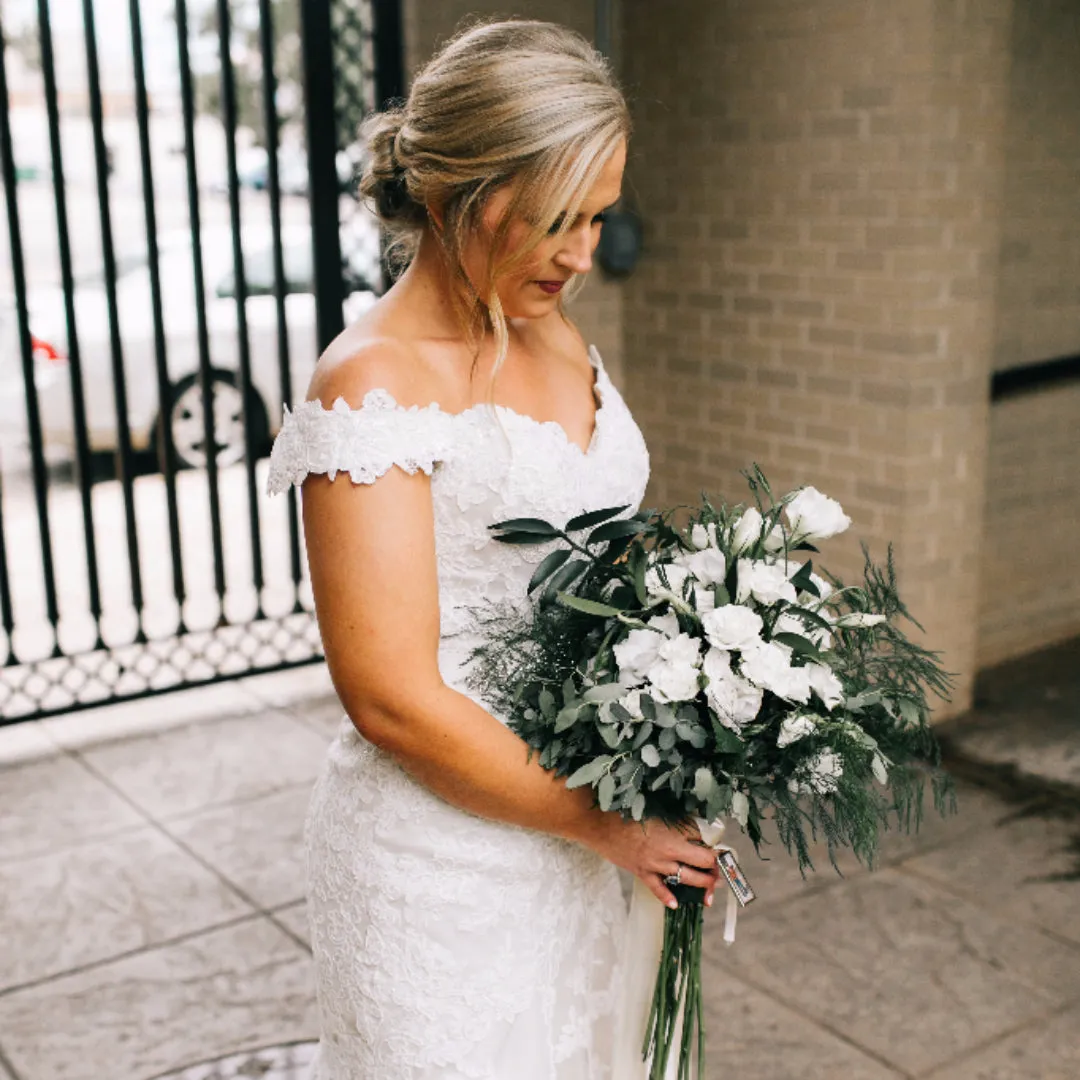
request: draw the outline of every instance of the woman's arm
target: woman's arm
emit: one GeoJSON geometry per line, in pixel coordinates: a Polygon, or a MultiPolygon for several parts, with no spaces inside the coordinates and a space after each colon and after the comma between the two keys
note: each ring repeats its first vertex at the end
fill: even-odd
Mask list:
{"type": "MultiPolygon", "coordinates": [[[[682,880],[711,889],[715,886],[713,855],[674,830],[653,822],[645,828],[594,808],[591,788],[572,790],[528,755],[525,742],[475,702],[445,685],[438,670],[439,618],[433,511],[429,478],[421,473],[410,476],[396,466],[372,485],[353,485],[345,475],[332,482],[322,475],[309,477],[303,487],[304,527],[316,609],[330,675],[347,714],[363,736],[395,757],[414,777],[454,805],[488,818],[545,831],[586,845],[641,877],[665,903],[672,898],[660,879],[679,863],[709,871],[698,876],[685,872],[682,880]]],[[[341,391],[337,386],[322,396],[325,404],[341,391]]]]}

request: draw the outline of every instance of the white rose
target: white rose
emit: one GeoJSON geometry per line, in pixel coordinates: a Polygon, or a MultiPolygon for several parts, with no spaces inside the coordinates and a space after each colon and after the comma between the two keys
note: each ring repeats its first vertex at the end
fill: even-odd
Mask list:
{"type": "Polygon", "coordinates": [[[763,561],[739,558],[737,565],[737,602],[742,603],[752,596],[763,604],[768,605],[784,600],[792,603],[796,603],[796,590],[789,580],[783,566],[770,564],[763,561]]]}
{"type": "Polygon", "coordinates": [[[694,594],[695,606],[698,613],[704,613],[714,610],[716,605],[715,600],[715,595],[711,587],[705,587],[697,584],[694,589],[694,594]]]}
{"type": "Polygon", "coordinates": [[[867,628],[875,626],[886,621],[886,616],[881,614],[852,612],[841,616],[834,620],[834,625],[844,628],[867,628]]]}
{"type": "Polygon", "coordinates": [[[699,689],[699,669],[696,665],[677,660],[672,661],[659,659],[648,670],[648,679],[658,700],[667,702],[691,700],[697,696],[699,689]]]}
{"type": "Polygon", "coordinates": [[[754,546],[760,538],[764,523],[763,518],[759,511],[753,507],[749,507],[744,511],[737,524],[732,536],[731,550],[733,554],[737,555],[754,546]]]}
{"type": "Polygon", "coordinates": [[[809,763],[809,773],[808,782],[812,790],[820,794],[825,794],[835,791],[838,786],[838,780],[843,774],[843,762],[841,756],[830,750],[821,750],[809,763]]]}
{"type": "Polygon", "coordinates": [[[830,668],[825,665],[814,663],[810,663],[804,669],[808,674],[811,689],[830,712],[843,701],[843,685],[830,668]]]}
{"type": "Polygon", "coordinates": [[[737,732],[745,725],[756,719],[762,703],[762,691],[733,672],[730,667],[730,655],[721,649],[713,648],[707,652],[701,668],[709,680],[705,689],[707,700],[723,725],[737,732]]]}
{"type": "Polygon", "coordinates": [[[711,547],[716,548],[720,546],[718,537],[717,526],[713,523],[707,526],[697,522],[691,529],[690,538],[692,544],[699,551],[711,547]]]}
{"type": "Polygon", "coordinates": [[[636,720],[643,720],[644,718],[640,702],[641,696],[643,691],[640,687],[632,690],[618,701],[626,711],[636,720]]]}
{"type": "Polygon", "coordinates": [[[762,689],[769,690],[785,700],[803,703],[809,701],[810,691],[809,676],[804,668],[793,668],[790,663],[790,650],[773,642],[761,642],[743,651],[741,655],[740,668],[741,674],[762,689]]]}
{"type": "Polygon", "coordinates": [[[664,615],[654,616],[647,620],[647,625],[651,628],[658,631],[665,637],[674,637],[680,635],[680,630],[677,617],[672,612],[664,615]]]}
{"type": "Polygon", "coordinates": [[[625,638],[613,647],[613,655],[619,670],[619,681],[627,687],[643,682],[648,670],[658,657],[660,647],[665,639],[663,635],[652,630],[632,629],[625,638]]]}
{"type": "Polygon", "coordinates": [[[793,536],[799,539],[826,540],[843,532],[851,525],[851,519],[844,513],[840,504],[810,486],[799,491],[787,504],[785,510],[792,529],[793,536]]]}
{"type": "Polygon", "coordinates": [[[689,572],[684,565],[676,562],[663,565],[663,572],[668,584],[662,579],[659,567],[652,567],[647,570],[645,576],[645,583],[646,591],[650,598],[674,598],[682,602],[683,596],[682,590],[689,572]]]}
{"type": "Polygon", "coordinates": [[[731,814],[744,829],[747,825],[749,812],[749,801],[748,796],[743,792],[737,791],[732,794],[731,814]]]}
{"type": "Polygon", "coordinates": [[[699,582],[708,585],[723,583],[726,572],[726,561],[722,552],[715,548],[709,547],[683,557],[680,561],[699,582]]]}
{"type": "Polygon", "coordinates": [[[701,642],[696,638],[689,635],[680,633],[675,637],[669,638],[662,643],[659,650],[659,656],[662,660],[674,663],[697,665],[700,661],[701,642]]]}
{"type": "Polygon", "coordinates": [[[710,643],[718,648],[730,650],[746,648],[760,641],[760,634],[763,627],[763,621],[760,615],[749,608],[738,604],[729,604],[705,613],[702,617],[702,625],[706,636],[710,643]]]}
{"type": "Polygon", "coordinates": [[[813,733],[817,726],[813,717],[802,715],[785,718],[781,725],[777,740],[777,747],[785,747],[813,733]]]}

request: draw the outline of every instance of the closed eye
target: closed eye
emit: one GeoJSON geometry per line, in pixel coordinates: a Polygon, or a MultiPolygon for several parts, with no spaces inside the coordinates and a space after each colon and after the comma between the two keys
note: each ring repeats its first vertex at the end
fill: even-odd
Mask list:
{"type": "MultiPolygon", "coordinates": [[[[602,225],[608,218],[609,207],[593,216],[590,223],[591,226],[602,225]]],[[[564,220],[564,215],[560,215],[552,224],[548,231],[548,235],[554,235],[558,233],[562,227],[564,220]]]]}

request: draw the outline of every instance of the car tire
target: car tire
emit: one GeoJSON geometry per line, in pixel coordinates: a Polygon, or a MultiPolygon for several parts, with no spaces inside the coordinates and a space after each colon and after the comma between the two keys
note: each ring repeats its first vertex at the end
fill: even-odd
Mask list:
{"type": "MultiPolygon", "coordinates": [[[[201,380],[195,372],[179,380],[172,388],[166,417],[172,437],[176,469],[204,468],[206,464],[201,380]]],[[[216,459],[219,468],[242,461],[245,453],[243,404],[235,373],[215,369],[211,374],[211,393],[214,400],[216,459]]],[[[255,459],[267,455],[270,445],[269,421],[266,407],[258,392],[252,389],[248,401],[248,417],[251,427],[250,443],[255,459]]],[[[160,416],[154,425],[153,442],[160,466],[164,466],[160,416]]]]}

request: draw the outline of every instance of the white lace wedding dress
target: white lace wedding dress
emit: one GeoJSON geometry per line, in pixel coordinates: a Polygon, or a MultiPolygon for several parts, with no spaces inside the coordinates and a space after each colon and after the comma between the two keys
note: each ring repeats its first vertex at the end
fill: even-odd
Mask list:
{"type": "MultiPolygon", "coordinates": [[[[314,790],[306,827],[310,921],[322,1031],[313,1080],[622,1080],[611,1076],[612,1032],[625,908],[616,869],[587,850],[544,833],[496,823],[455,808],[410,778],[392,758],[364,740],[345,717],[314,790]]],[[[469,609],[484,601],[523,597],[531,572],[550,547],[504,545],[490,539],[489,524],[514,516],[536,516],[561,524],[581,511],[641,502],[648,475],[648,455],[639,430],[593,349],[598,405],[595,430],[587,453],[570,441],[558,423],[537,421],[504,408],[479,405],[457,415],[434,406],[403,408],[384,390],[370,390],[357,410],[339,399],[329,411],[310,401],[287,414],[271,456],[269,490],[276,493],[314,473],[347,473],[354,483],[372,483],[394,466],[432,475],[441,625],[439,666],[446,683],[464,693],[463,662],[470,648],[469,609]]]]}

